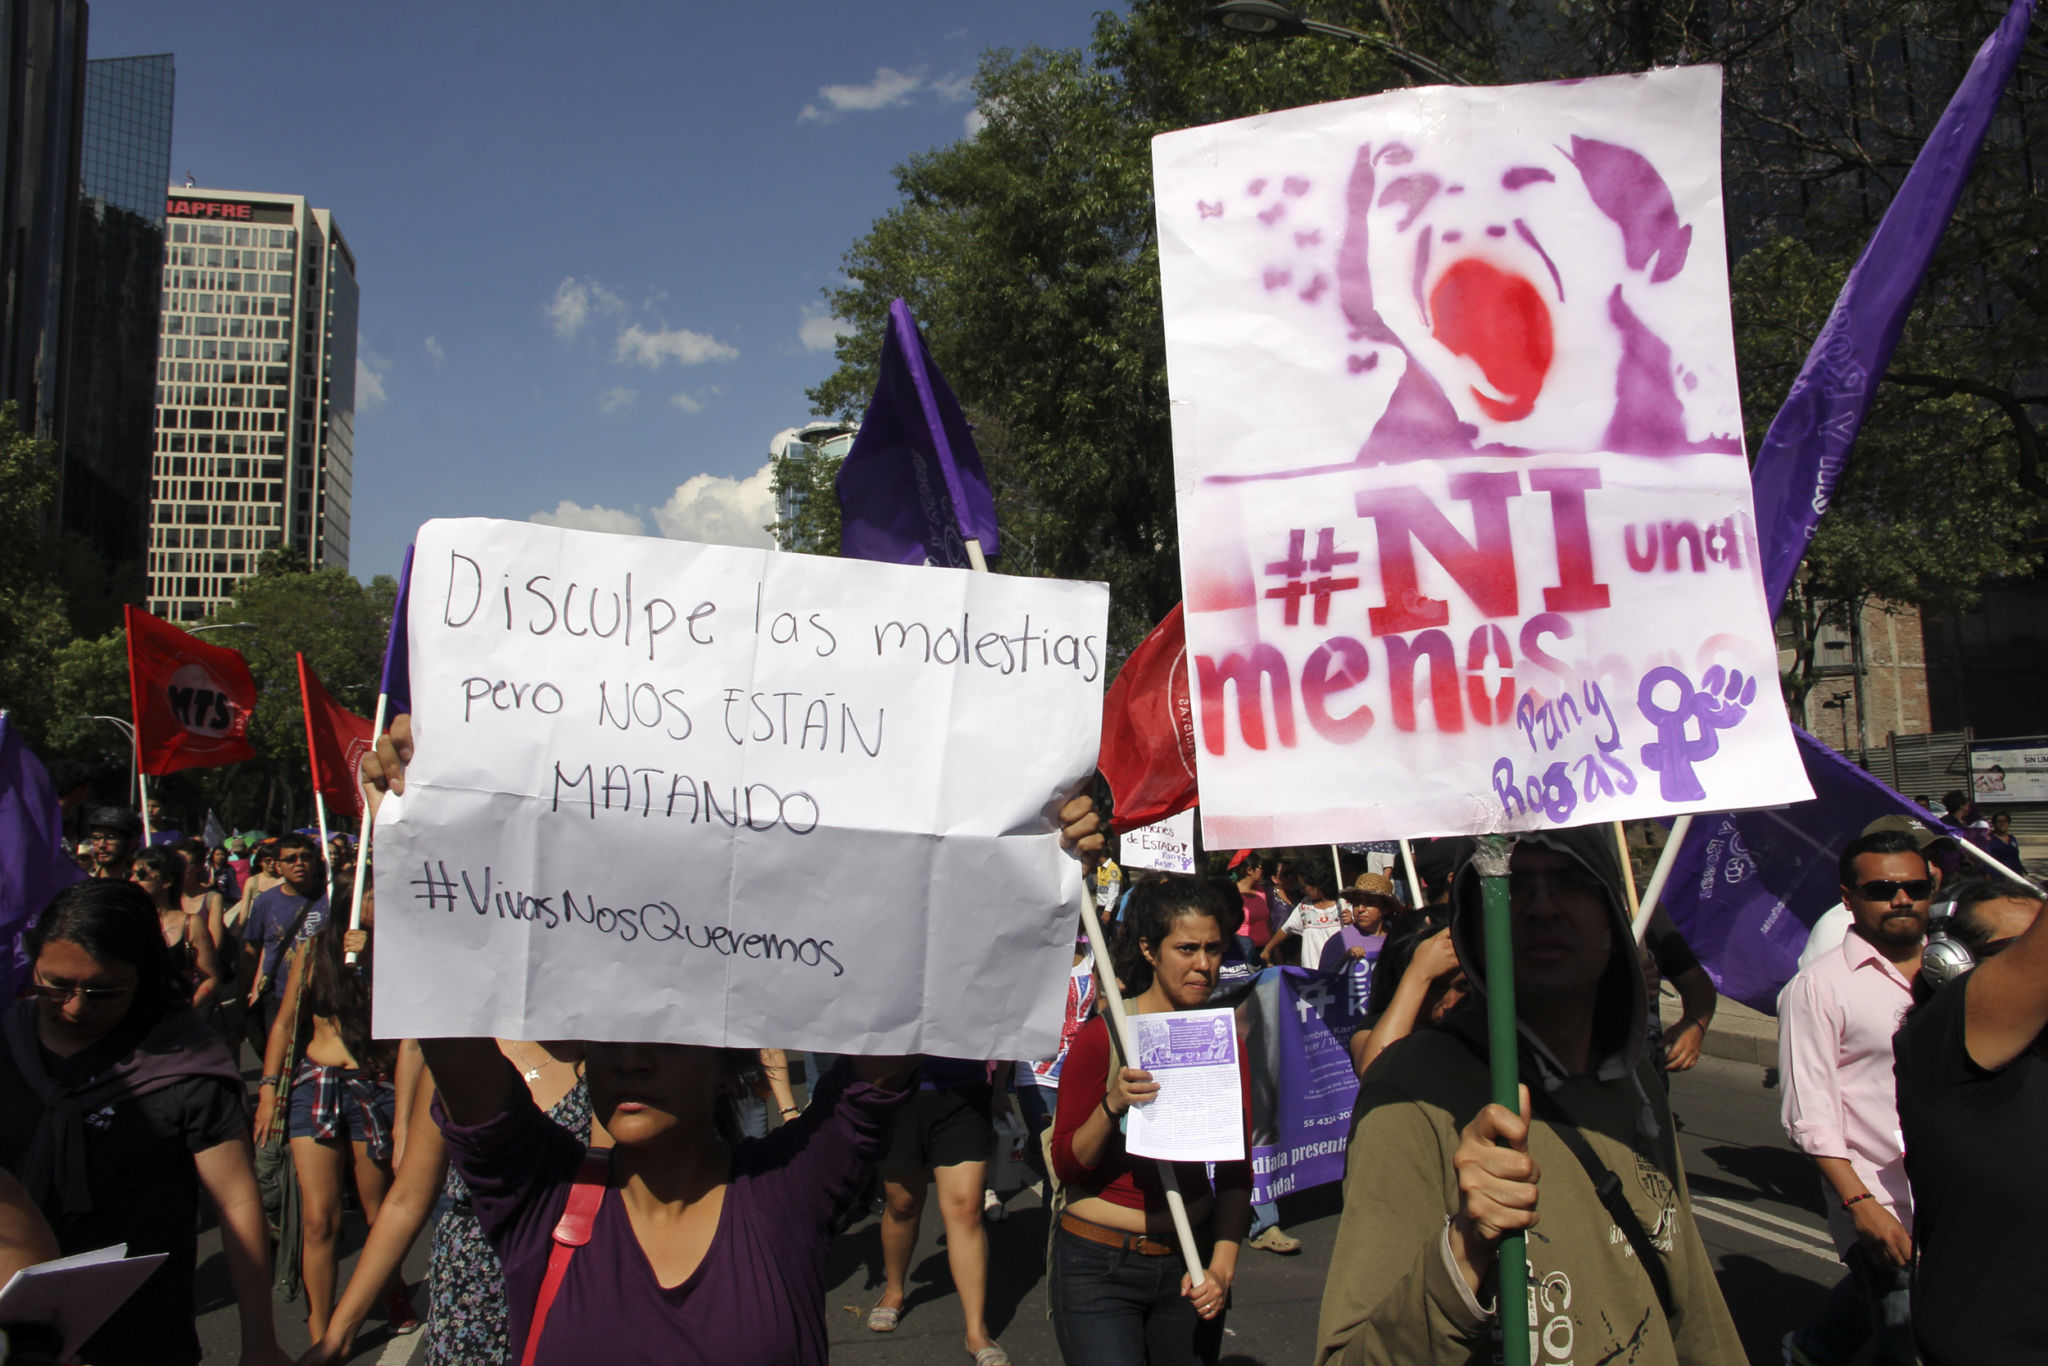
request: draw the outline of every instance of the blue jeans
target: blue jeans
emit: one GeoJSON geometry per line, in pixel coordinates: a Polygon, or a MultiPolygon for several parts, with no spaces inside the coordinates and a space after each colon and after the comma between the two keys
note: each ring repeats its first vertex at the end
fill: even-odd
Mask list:
{"type": "Polygon", "coordinates": [[[1187,1267],[1181,1255],[1148,1256],[1095,1243],[1056,1227],[1052,1244],[1049,1291],[1054,1329],[1063,1360],[1076,1366],[1216,1366],[1222,1344],[1225,1313],[1204,1322],[1180,1290],[1187,1267]]]}
{"type": "Polygon", "coordinates": [[[1793,1344],[1818,1366],[1844,1366],[1866,1342],[1874,1339],[1873,1366],[1914,1366],[1918,1360],[1911,1325],[1910,1300],[1910,1269],[1879,1264],[1859,1245],[1851,1248],[1845,1259],[1850,1271],[1833,1289],[1815,1321],[1793,1335],[1793,1344]]]}
{"type": "Polygon", "coordinates": [[[1247,1234],[1247,1238],[1255,1238],[1269,1228],[1277,1226],[1279,1219],[1276,1202],[1269,1201],[1263,1204],[1253,1204],[1252,1209],[1252,1223],[1247,1234]]]}

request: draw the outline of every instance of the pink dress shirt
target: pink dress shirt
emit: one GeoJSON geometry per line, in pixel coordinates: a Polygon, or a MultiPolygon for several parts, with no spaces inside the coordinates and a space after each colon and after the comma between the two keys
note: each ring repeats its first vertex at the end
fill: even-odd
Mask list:
{"type": "MultiPolygon", "coordinates": [[[[1908,1229],[1912,1228],[1912,1208],[1896,1101],[1893,1037],[1912,1000],[1910,982],[1867,939],[1852,929],[1836,952],[1825,953],[1800,971],[1784,988],[1778,1000],[1783,1125],[1794,1145],[1812,1157],[1846,1158],[1876,1199],[1908,1229]]],[[[1831,1234],[1842,1253],[1856,1241],[1853,1222],[1830,1185],[1822,1181],[1831,1234]]]]}

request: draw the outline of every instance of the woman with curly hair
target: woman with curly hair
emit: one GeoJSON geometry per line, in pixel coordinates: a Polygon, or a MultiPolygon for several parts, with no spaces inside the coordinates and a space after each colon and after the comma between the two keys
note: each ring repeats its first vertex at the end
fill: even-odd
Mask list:
{"type": "MultiPolygon", "coordinates": [[[[1049,1288],[1056,1335],[1064,1360],[1110,1366],[1215,1363],[1220,1355],[1228,1296],[1250,1217],[1250,1161],[1218,1162],[1213,1187],[1203,1163],[1176,1163],[1174,1170],[1198,1244],[1209,1246],[1202,1284],[1195,1286],[1177,1243],[1157,1163],[1127,1154],[1121,1128],[1130,1108],[1156,1098],[1160,1085],[1143,1069],[1116,1065],[1106,1016],[1098,1015],[1078,1031],[1062,1069],[1051,1153],[1056,1174],[1069,1193],[1053,1235],[1049,1288]]],[[[1115,950],[1115,970],[1135,1015],[1202,1009],[1215,992],[1227,945],[1242,922],[1241,901],[1231,887],[1181,875],[1163,875],[1132,890],[1115,950]]],[[[1247,1118],[1250,1107],[1249,1082],[1241,1072],[1247,1118]]]]}

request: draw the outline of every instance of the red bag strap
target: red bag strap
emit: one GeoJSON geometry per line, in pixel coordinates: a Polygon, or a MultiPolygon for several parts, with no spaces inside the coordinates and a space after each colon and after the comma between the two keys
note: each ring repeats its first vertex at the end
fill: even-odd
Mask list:
{"type": "Polygon", "coordinates": [[[548,1267],[537,1296],[534,1314],[521,1359],[521,1366],[533,1366],[545,1323],[575,1251],[591,1239],[594,1222],[609,1182],[610,1158],[609,1149],[592,1149],[587,1151],[574,1179],[564,1211],[553,1231],[548,1267]]]}

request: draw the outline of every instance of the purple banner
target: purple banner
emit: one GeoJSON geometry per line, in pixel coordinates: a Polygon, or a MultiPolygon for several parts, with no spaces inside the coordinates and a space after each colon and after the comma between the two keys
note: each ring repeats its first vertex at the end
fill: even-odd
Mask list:
{"type": "Polygon", "coordinates": [[[410,582],[414,548],[409,544],[403,561],[393,608],[379,691],[387,697],[386,711],[387,725],[390,719],[410,712],[408,619],[410,582]]]}
{"type": "Polygon", "coordinates": [[[964,541],[977,540],[986,559],[998,554],[995,509],[981,461],[958,403],[931,356],[906,304],[898,297],[890,306],[890,323],[884,337],[876,389],[835,484],[842,513],[841,555],[897,563],[971,567],[964,541]]]}
{"type": "Polygon", "coordinates": [[[1812,924],[1841,898],[1837,866],[1840,851],[1874,819],[1903,814],[1945,834],[1959,833],[1795,726],[1795,736],[1816,799],[1786,807],[1696,817],[1683,845],[1674,857],[1662,904],[1723,995],[1774,1015],[1778,993],[1794,974],[1812,924]]]}
{"type": "Polygon", "coordinates": [[[56,893],[85,876],[65,851],[59,802],[45,767],[20,739],[4,712],[0,712],[0,1002],[13,1002],[27,979],[27,962],[21,946],[21,934],[56,893]]]}
{"type": "Polygon", "coordinates": [[[1923,276],[1955,208],[2028,31],[2034,0],[2015,0],[1998,30],[1984,43],[1847,280],[1829,318],[1757,452],[1752,479],[1768,605],[1775,618],[1834,489],[1894,349],[1923,276]]]}
{"type": "Polygon", "coordinates": [[[1245,1063],[1249,1068],[1253,1111],[1252,1149],[1253,1201],[1262,1204],[1290,1192],[1343,1180],[1352,1109],[1358,1088],[1349,1053],[1349,1039],[1361,1024],[1366,1002],[1366,974],[1326,973],[1285,966],[1263,970],[1238,1008],[1245,1063]]]}

